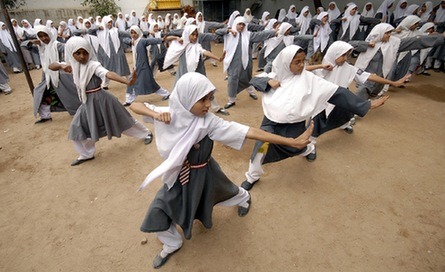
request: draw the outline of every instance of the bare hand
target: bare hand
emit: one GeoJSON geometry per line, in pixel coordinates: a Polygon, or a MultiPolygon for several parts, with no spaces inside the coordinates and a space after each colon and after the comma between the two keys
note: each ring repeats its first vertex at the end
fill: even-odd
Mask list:
{"type": "Polygon", "coordinates": [[[297,149],[302,149],[307,146],[310,142],[310,136],[312,135],[314,127],[314,123],[315,122],[311,121],[310,125],[306,131],[298,137],[293,139],[293,142],[292,147],[299,148],[297,149]]]}
{"type": "Polygon", "coordinates": [[[225,50],[220,58],[219,57],[219,62],[223,61],[225,57],[226,53],[226,52],[225,50]]]}
{"type": "Polygon", "coordinates": [[[406,81],[407,81],[411,78],[412,74],[409,74],[405,76],[397,81],[396,81],[391,85],[395,87],[400,87],[405,85],[406,81]]]}
{"type": "Polygon", "coordinates": [[[374,48],[375,46],[375,42],[374,41],[370,41],[368,44],[369,47],[374,48]]]}
{"type": "Polygon", "coordinates": [[[61,69],[68,73],[72,73],[72,67],[70,65],[62,64],[61,67],[61,69]]]}
{"type": "Polygon", "coordinates": [[[181,38],[179,38],[177,39],[178,43],[183,44],[183,39],[181,38]]]}
{"type": "Polygon", "coordinates": [[[270,79],[268,82],[268,84],[271,88],[276,89],[280,87],[281,86],[279,81],[274,79],[270,79]]]}
{"type": "Polygon", "coordinates": [[[386,96],[383,96],[377,99],[373,100],[371,100],[371,104],[370,109],[375,109],[383,105],[386,101],[387,100],[388,100],[390,96],[388,95],[384,95],[386,96]]]}
{"type": "Polygon", "coordinates": [[[344,17],[340,20],[344,22],[348,20],[346,19],[348,18],[344,17]]]}
{"type": "Polygon", "coordinates": [[[332,71],[334,67],[330,64],[324,64],[323,67],[323,69],[330,71],[332,71]]]}
{"type": "Polygon", "coordinates": [[[230,29],[229,32],[232,33],[233,36],[236,37],[238,32],[236,30],[230,29]]]}
{"type": "Polygon", "coordinates": [[[168,123],[169,125],[171,120],[171,116],[170,112],[163,112],[159,113],[153,118],[158,121],[163,122],[168,125],[168,123]]]}

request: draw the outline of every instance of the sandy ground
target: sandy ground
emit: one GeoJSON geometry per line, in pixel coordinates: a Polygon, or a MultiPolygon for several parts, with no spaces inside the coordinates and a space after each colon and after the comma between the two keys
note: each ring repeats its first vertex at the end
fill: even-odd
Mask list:
{"type": "MultiPolygon", "coordinates": [[[[391,99],[381,108],[371,112],[363,119],[358,120],[353,135],[337,130],[319,137],[317,161],[310,163],[300,156],[265,166],[266,174],[252,191],[253,207],[246,218],[237,217],[236,208],[215,207],[212,229],[207,230],[199,222],[195,223],[192,240],[185,241],[182,249],[163,267],[163,271],[435,271],[445,271],[445,144],[445,107],[444,74],[432,72],[432,77],[416,76],[406,89],[390,89],[391,99]]],[[[161,244],[154,235],[140,232],[139,227],[150,203],[161,184],[158,180],[141,193],[135,192],[147,173],[161,162],[154,143],[145,147],[142,141],[124,136],[110,141],[102,138],[97,144],[96,160],[71,168],[70,163],[77,155],[67,137],[71,117],[66,112],[53,114],[53,122],[35,125],[32,110],[32,98],[23,74],[11,74],[12,95],[1,94],[0,140],[0,271],[151,271],[152,258],[161,250],[161,244]]],[[[243,181],[253,143],[249,140],[239,152],[216,143],[213,154],[228,176],[238,185],[243,181]]],[[[240,94],[236,106],[230,109],[231,115],[225,118],[258,127],[262,119],[261,100],[253,101],[245,92],[240,94]]],[[[216,69],[207,63],[208,76],[218,88],[217,98],[222,106],[226,101],[226,84],[221,63],[216,69]]],[[[157,76],[160,85],[171,90],[174,78],[166,72],[157,76]]],[[[123,85],[112,83],[110,91],[123,101],[126,92],[123,85]]],[[[138,100],[160,105],[168,104],[155,95],[138,97],[138,100]]],[[[40,81],[41,71],[31,71],[35,86],[40,81]]],[[[217,55],[221,52],[221,45],[214,48],[217,55]]]]}

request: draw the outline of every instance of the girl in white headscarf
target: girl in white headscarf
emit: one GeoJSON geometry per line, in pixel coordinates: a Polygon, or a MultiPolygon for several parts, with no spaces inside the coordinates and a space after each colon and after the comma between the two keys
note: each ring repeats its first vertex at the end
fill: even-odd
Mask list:
{"type": "MultiPolygon", "coordinates": [[[[112,22],[110,16],[105,16],[103,19],[103,29],[99,29],[97,32],[97,36],[99,41],[100,46],[98,52],[98,59],[102,64],[105,68],[116,73],[121,76],[126,76],[130,75],[130,71],[123,47],[120,40],[118,29],[112,26],[112,22]]],[[[107,88],[109,81],[105,79],[103,83],[102,87],[107,88]]]]}
{"type": "Polygon", "coordinates": [[[39,25],[42,25],[42,20],[40,18],[36,18],[33,25],[34,28],[39,25]]]}
{"type": "Polygon", "coordinates": [[[36,121],[37,124],[46,122],[52,120],[51,111],[67,111],[73,116],[80,104],[75,85],[74,85],[72,75],[62,72],[54,71],[49,68],[52,63],[64,61],[64,44],[57,41],[57,36],[54,36],[50,30],[45,26],[37,26],[35,29],[38,39],[32,42],[38,46],[43,73],[43,80],[37,85],[33,91],[34,113],[35,116],[40,115],[40,120],[36,121]]]}
{"type": "Polygon", "coordinates": [[[6,25],[4,22],[0,22],[0,41],[2,46],[0,46],[0,50],[1,50],[8,66],[12,69],[14,73],[20,73],[22,72],[21,63],[18,56],[16,47],[14,44],[13,39],[6,27],[6,25]]]}
{"type": "Polygon", "coordinates": [[[122,12],[119,12],[117,16],[116,22],[115,23],[115,27],[117,27],[119,31],[125,31],[127,27],[126,26],[126,22],[122,12]]]}
{"type": "Polygon", "coordinates": [[[329,16],[329,22],[336,19],[340,16],[341,13],[337,5],[334,1],[333,1],[328,4],[328,8],[327,12],[329,16]]]}
{"type": "MultiPolygon", "coordinates": [[[[227,26],[223,23],[216,22],[212,21],[205,21],[202,12],[198,12],[195,17],[196,21],[196,24],[199,34],[210,33],[212,29],[213,30],[214,30],[226,27],[227,26]]],[[[211,39],[207,38],[205,39],[201,39],[200,42],[204,50],[211,51],[211,39]]],[[[213,59],[209,60],[213,66],[217,68],[217,62],[213,59]]]]}
{"type": "Polygon", "coordinates": [[[139,20],[136,15],[136,11],[134,10],[132,10],[130,16],[129,23],[129,27],[133,26],[134,25],[140,26],[139,25],[139,20]]]}
{"type": "MultiPolygon", "coordinates": [[[[389,84],[398,87],[404,84],[404,79],[394,82],[370,73],[361,70],[347,62],[348,57],[351,55],[353,48],[350,44],[342,41],[335,41],[328,49],[323,59],[322,64],[329,69],[318,69],[313,72],[322,78],[340,86],[348,89],[353,80],[360,83],[366,82],[367,80],[384,84],[389,84]]],[[[351,108],[345,107],[337,107],[330,103],[325,111],[319,114],[314,118],[315,128],[310,141],[315,144],[317,137],[326,132],[335,128],[343,129],[349,134],[353,133],[353,123],[349,121],[353,115],[351,108]]],[[[382,97],[371,102],[371,110],[388,99],[388,97],[382,97]]],[[[316,158],[316,153],[314,152],[307,156],[307,159],[311,161],[316,158]]],[[[359,99],[359,103],[363,103],[363,99],[359,99]]]]}
{"type": "Polygon", "coordinates": [[[57,29],[54,26],[54,24],[52,20],[47,20],[46,23],[46,27],[50,30],[53,35],[53,36],[57,37],[58,33],[57,29]]]}
{"type": "MultiPolygon", "coordinates": [[[[418,75],[425,75],[429,76],[430,75],[426,70],[428,64],[431,68],[432,59],[432,56],[430,56],[430,52],[431,52],[433,48],[426,48],[420,50],[419,60],[418,67],[416,71],[417,76],[418,75]]],[[[422,35],[433,35],[435,32],[435,26],[433,22],[428,22],[424,24],[423,24],[421,28],[419,30],[422,35]]]]}
{"type": "Polygon", "coordinates": [[[58,36],[57,40],[60,42],[64,43],[70,38],[72,34],[70,29],[65,21],[61,21],[59,24],[58,31],[58,36]]]}
{"type": "Polygon", "coordinates": [[[84,22],[84,32],[83,30],[81,36],[85,39],[91,44],[93,52],[97,60],[97,56],[99,47],[99,41],[96,35],[90,34],[89,35],[89,30],[92,29],[93,25],[93,24],[90,19],[85,19],[84,22]]]}
{"type": "Polygon", "coordinates": [[[71,166],[76,166],[88,161],[94,159],[95,149],[95,143],[101,138],[106,136],[109,140],[113,137],[121,137],[122,134],[145,140],[148,136],[151,143],[152,134],[149,130],[130,115],[126,110],[112,94],[101,88],[101,82],[104,78],[125,84],[130,85],[134,82],[105,69],[100,63],[94,60],[94,55],[90,43],[81,37],[72,37],[66,44],[66,53],[67,63],[55,63],[51,65],[51,69],[56,70],[63,70],[67,72],[72,72],[74,82],[77,90],[78,96],[82,103],[78,108],[69,128],[68,138],[74,142],[74,146],[79,155],[71,164],[71,166]]]}
{"type": "Polygon", "coordinates": [[[362,11],[361,16],[368,17],[374,17],[375,13],[373,6],[373,3],[371,2],[367,2],[364,6],[362,11]]]}
{"type": "MultiPolygon", "coordinates": [[[[122,105],[128,106],[135,101],[138,95],[147,95],[155,93],[163,98],[161,100],[168,100],[170,93],[159,85],[154,78],[152,67],[149,63],[148,54],[148,50],[155,53],[155,48],[159,50],[158,54],[160,54],[160,48],[163,41],[160,31],[158,31],[157,24],[150,25],[152,35],[145,39],[141,30],[138,26],[132,26],[130,29],[130,34],[132,38],[131,42],[131,46],[133,58],[133,70],[137,77],[134,85],[127,87],[125,103],[122,105]]],[[[152,54],[152,59],[157,57],[156,55],[152,54]]]]}
{"type": "MultiPolygon", "coordinates": [[[[346,89],[340,87],[317,76],[305,69],[305,54],[301,47],[294,45],[290,45],[281,51],[273,63],[272,73],[253,78],[251,82],[258,91],[262,92],[262,104],[264,116],[261,126],[262,130],[285,137],[296,137],[304,133],[306,129],[306,120],[322,112],[327,107],[328,102],[344,106],[348,103],[352,105],[360,104],[356,107],[356,112],[361,115],[365,115],[371,106],[369,101],[360,101],[356,96],[346,89]]],[[[314,150],[314,146],[310,144],[304,148],[290,148],[285,146],[267,143],[263,141],[256,141],[249,163],[249,169],[246,173],[246,179],[240,186],[249,191],[264,173],[261,165],[282,160],[294,156],[306,156],[314,150]]]]}
{"type": "Polygon", "coordinates": [[[394,2],[394,0],[384,0],[377,10],[375,16],[375,18],[381,19],[383,22],[390,23],[391,16],[392,14],[390,10],[389,10],[392,6],[394,2]]]}
{"type": "Polygon", "coordinates": [[[245,18],[247,23],[248,23],[252,22],[253,16],[252,16],[250,8],[246,8],[244,14],[244,18],[245,18]]]}
{"type": "Polygon", "coordinates": [[[300,35],[304,35],[307,34],[312,17],[311,13],[310,15],[309,7],[308,6],[304,6],[306,7],[303,7],[299,15],[296,20],[296,22],[300,29],[299,33],[300,35]]]}
{"type": "Polygon", "coordinates": [[[286,17],[287,14],[285,9],[280,9],[278,16],[277,21],[281,22],[285,22],[283,21],[287,18],[286,17]]]}
{"type": "Polygon", "coordinates": [[[26,36],[35,36],[36,34],[35,30],[34,29],[31,24],[30,24],[28,20],[24,19],[22,19],[21,22],[22,27],[25,33],[23,34],[26,36]]]}
{"type": "Polygon", "coordinates": [[[421,19],[422,24],[423,23],[427,23],[426,22],[430,21],[431,13],[433,10],[433,4],[431,1],[427,1],[423,3],[420,10],[419,9],[418,15],[421,19]]]}
{"type": "MultiPolygon", "coordinates": [[[[148,23],[147,20],[146,16],[142,16],[140,20],[140,27],[141,31],[145,33],[150,31],[150,26],[152,25],[148,23]]],[[[155,24],[154,22],[153,24],[155,24]]]]}
{"type": "Polygon", "coordinates": [[[77,29],[83,29],[83,17],[79,16],[78,15],[76,25],[77,29]]]}
{"type": "Polygon", "coordinates": [[[12,25],[17,38],[19,41],[19,43],[23,41],[25,39],[24,34],[24,30],[23,28],[19,26],[18,21],[15,19],[11,19],[11,23],[12,25]]]}
{"type": "Polygon", "coordinates": [[[435,13],[434,22],[436,25],[441,23],[445,22],[445,1],[441,1],[441,2],[438,8],[435,13]]]}
{"type": "Polygon", "coordinates": [[[70,18],[67,23],[68,24],[68,28],[70,29],[72,33],[76,33],[74,32],[78,29],[77,28],[74,24],[74,20],[71,18],[70,18]]]}
{"type": "Polygon", "coordinates": [[[101,16],[96,16],[95,20],[94,25],[99,28],[99,27],[103,27],[102,18],[101,16]]]}
{"type": "Polygon", "coordinates": [[[290,23],[291,25],[295,26],[296,22],[297,15],[296,11],[296,7],[295,5],[291,5],[288,10],[288,11],[286,15],[286,22],[290,23]]]}
{"type": "Polygon", "coordinates": [[[165,21],[164,19],[165,25],[165,31],[168,32],[170,31],[172,24],[172,17],[170,13],[167,13],[165,16],[165,21]]]}
{"type": "Polygon", "coordinates": [[[407,14],[408,1],[404,0],[400,0],[397,4],[395,9],[393,13],[393,20],[396,20],[409,14],[407,14]]]}
{"type": "Polygon", "coordinates": [[[321,23],[320,25],[316,25],[314,29],[314,37],[313,39],[314,43],[313,47],[314,47],[313,51],[315,53],[319,51],[323,55],[328,46],[330,42],[330,35],[332,31],[332,30],[328,22],[329,18],[328,19],[329,16],[327,12],[321,12],[317,17],[317,18],[321,23]]]}
{"type": "Polygon", "coordinates": [[[161,15],[158,15],[157,18],[156,22],[157,22],[159,29],[159,30],[164,31],[165,25],[164,20],[161,15]]]}
{"type": "Polygon", "coordinates": [[[198,219],[207,228],[212,228],[212,215],[214,206],[238,206],[238,215],[242,217],[248,214],[250,207],[250,194],[244,189],[232,183],[212,156],[213,140],[238,150],[242,147],[246,139],[253,139],[300,148],[307,146],[310,130],[296,140],[272,134],[234,122],[228,122],[208,112],[213,94],[216,88],[205,76],[194,72],[186,74],[178,81],[170,99],[169,108],[157,108],[151,105],[136,104],[131,107],[138,113],[144,115],[144,120],[154,122],[157,148],[164,161],[161,165],[152,170],[139,188],[140,191],[154,180],[161,176],[163,184],[149,208],[140,228],[144,232],[155,232],[158,238],[163,244],[162,251],[154,258],[153,267],[158,268],[165,264],[170,257],[182,247],[183,239],[175,225],[179,225],[183,232],[185,239],[191,239],[194,219],[198,219]]]}
{"type": "Polygon", "coordinates": [[[251,87],[249,82],[252,76],[252,64],[251,43],[256,43],[264,41],[276,35],[276,31],[267,31],[251,32],[247,30],[247,23],[243,17],[237,17],[231,26],[231,29],[219,29],[214,33],[224,36],[225,41],[224,44],[225,49],[224,70],[228,75],[228,102],[225,106],[226,109],[234,106],[237,94],[245,89],[249,92],[250,97],[255,100],[257,99],[254,89],[251,87]]]}
{"type": "Polygon", "coordinates": [[[179,19],[180,19],[178,14],[176,13],[174,13],[172,21],[172,25],[171,28],[172,30],[177,28],[178,22],[179,24],[179,19]]]}
{"type": "Polygon", "coordinates": [[[41,64],[40,60],[38,47],[34,44],[33,44],[32,40],[34,40],[37,38],[35,30],[29,22],[28,20],[22,18],[21,22],[22,28],[23,28],[25,41],[21,42],[21,47],[25,60],[28,64],[28,69],[39,69],[41,68],[41,64]]]}
{"type": "Polygon", "coordinates": [[[339,31],[337,40],[341,40],[347,42],[353,40],[363,40],[364,37],[360,39],[360,35],[359,26],[361,24],[374,25],[380,23],[380,20],[375,18],[361,16],[357,11],[358,7],[354,4],[350,4],[346,10],[341,20],[341,27],[339,31]]]}

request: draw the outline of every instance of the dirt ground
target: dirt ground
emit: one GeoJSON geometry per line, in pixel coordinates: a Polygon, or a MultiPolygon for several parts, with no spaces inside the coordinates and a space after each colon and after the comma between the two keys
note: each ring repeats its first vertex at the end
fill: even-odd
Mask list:
{"type": "MultiPolygon", "coordinates": [[[[181,251],[174,255],[161,270],[166,271],[435,271],[445,271],[445,121],[445,100],[444,73],[431,72],[432,76],[415,76],[406,89],[390,89],[391,98],[385,105],[357,121],[354,133],[350,135],[338,130],[323,135],[318,141],[317,161],[310,163],[300,156],[264,166],[266,173],[252,191],[252,207],[249,215],[243,218],[237,217],[236,208],[215,207],[212,229],[207,230],[199,222],[195,223],[192,239],[185,242],[181,251]]],[[[125,136],[111,140],[101,139],[97,144],[96,160],[71,168],[70,163],[77,155],[66,134],[72,117],[66,112],[54,113],[52,122],[36,125],[32,112],[32,98],[24,74],[11,74],[12,95],[0,94],[0,233],[0,271],[151,271],[152,260],[162,247],[155,235],[140,232],[139,227],[150,203],[161,184],[159,179],[142,192],[135,192],[146,175],[161,162],[155,143],[145,146],[142,141],[125,136]]],[[[240,152],[216,143],[213,155],[230,178],[239,185],[243,180],[254,141],[247,141],[240,152]]],[[[261,100],[254,101],[243,91],[226,119],[258,127],[262,118],[261,100]]],[[[207,63],[208,76],[218,89],[217,98],[221,105],[226,104],[227,88],[221,64],[216,68],[207,63]]],[[[171,90],[175,78],[166,72],[156,76],[160,85],[171,90]]],[[[126,95],[124,86],[113,82],[109,90],[122,101],[126,95]]],[[[158,105],[167,105],[159,96],[151,95],[137,98],[158,105]]],[[[41,71],[33,70],[31,74],[36,86],[40,80],[41,71]]],[[[213,49],[218,56],[223,46],[219,45],[213,49]]]]}

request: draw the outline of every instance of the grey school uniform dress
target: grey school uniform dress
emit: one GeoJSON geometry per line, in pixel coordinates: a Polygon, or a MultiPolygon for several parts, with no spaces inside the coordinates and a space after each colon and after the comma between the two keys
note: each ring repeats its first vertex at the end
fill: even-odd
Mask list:
{"type": "Polygon", "coordinates": [[[130,128],[135,124],[135,120],[125,108],[118,100],[118,99],[107,91],[101,88],[101,84],[102,80],[94,74],[86,88],[87,96],[87,101],[80,106],[77,111],[70,126],[68,136],[70,140],[78,141],[85,140],[89,138],[94,141],[98,141],[102,137],[107,136],[110,140],[113,136],[120,137],[122,132],[130,128]]]}
{"type": "MultiPolygon", "coordinates": [[[[0,43],[0,52],[2,52],[6,62],[8,66],[12,69],[14,69],[14,72],[21,71],[22,69],[21,63],[17,54],[17,51],[13,51],[1,42],[0,43]]],[[[12,47],[15,47],[13,46],[15,45],[11,44],[12,47]]]]}
{"type": "MultiPolygon", "coordinates": [[[[74,115],[79,107],[81,103],[78,96],[76,87],[74,83],[72,74],[67,73],[63,71],[59,71],[59,83],[55,89],[51,83],[49,89],[47,88],[47,84],[43,70],[42,71],[42,81],[34,88],[33,93],[33,97],[34,115],[37,116],[41,104],[50,105],[51,112],[68,111],[70,115],[74,115]]],[[[57,47],[59,52],[59,60],[63,60],[64,48],[64,44],[58,43],[57,47]]]]}
{"type": "Polygon", "coordinates": [[[98,49],[97,56],[98,60],[102,65],[106,69],[114,72],[121,76],[126,76],[130,75],[130,71],[129,67],[122,44],[123,45],[122,36],[129,36],[126,32],[121,33],[119,30],[119,37],[121,45],[116,53],[113,43],[110,36],[108,40],[109,44],[110,56],[109,58],[102,46],[100,45],[98,49]]]}
{"type": "MultiPolygon", "coordinates": [[[[248,62],[246,69],[243,68],[242,59],[242,34],[238,32],[238,37],[239,41],[235,52],[232,60],[227,70],[228,80],[228,97],[236,97],[239,92],[250,86],[250,81],[252,78],[252,44],[261,42],[266,40],[275,36],[276,32],[274,31],[262,31],[260,32],[251,32],[250,37],[249,45],[248,62]]],[[[219,35],[224,35],[227,33],[227,29],[218,29],[215,33],[219,35]]]]}
{"type": "Polygon", "coordinates": [[[152,69],[149,64],[148,60],[148,56],[146,47],[152,44],[152,47],[156,47],[157,45],[162,43],[162,39],[158,38],[141,38],[136,48],[136,54],[137,56],[135,65],[136,69],[137,78],[135,84],[127,87],[127,93],[132,94],[134,90],[136,95],[146,95],[154,93],[161,88],[154,78],[152,69]]]}
{"type": "Polygon", "coordinates": [[[239,187],[230,181],[228,177],[224,174],[216,161],[210,156],[213,148],[213,142],[207,135],[199,143],[195,144],[187,155],[187,159],[191,166],[189,182],[182,185],[178,178],[172,188],[168,190],[167,185],[163,185],[158,192],[149,208],[145,218],[140,228],[144,232],[157,232],[167,230],[173,222],[179,225],[183,230],[186,239],[190,239],[192,235],[193,220],[197,219],[207,228],[212,228],[212,216],[213,206],[221,202],[230,199],[239,193],[239,187]]]}

